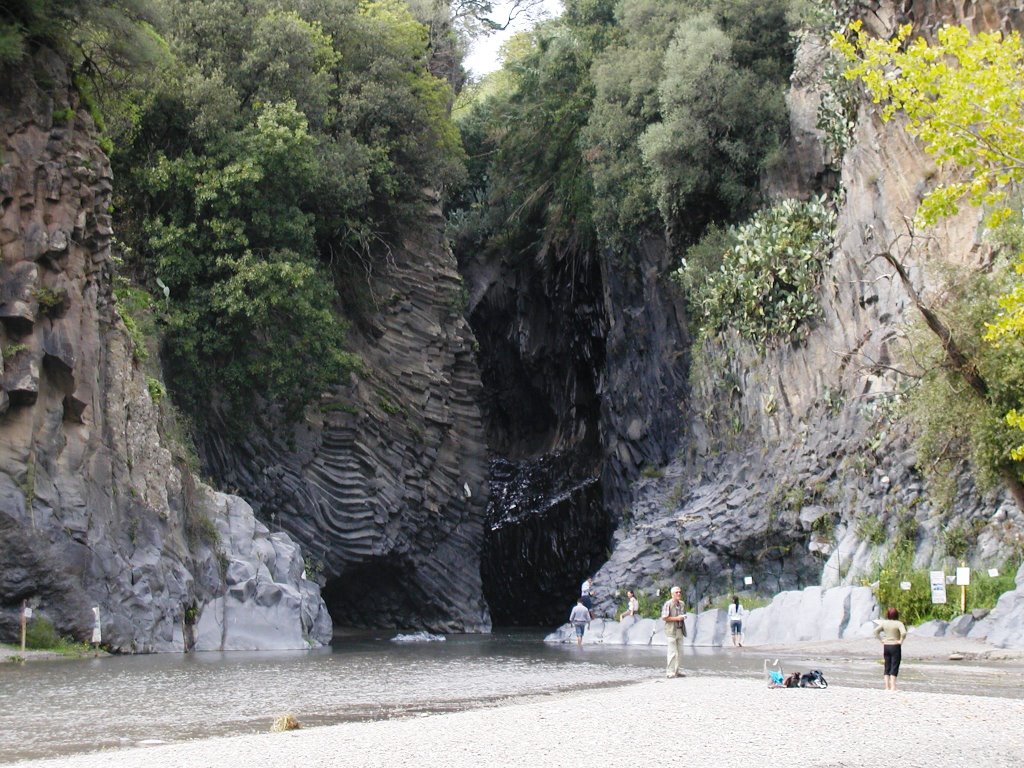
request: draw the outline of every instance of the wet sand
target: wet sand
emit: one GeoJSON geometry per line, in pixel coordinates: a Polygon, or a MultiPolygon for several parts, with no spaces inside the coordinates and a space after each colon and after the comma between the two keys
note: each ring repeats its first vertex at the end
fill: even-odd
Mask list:
{"type": "MultiPolygon", "coordinates": [[[[16,764],[25,768],[112,768],[144,766],[183,768],[272,765],[276,768],[420,767],[455,768],[561,766],[589,763],[651,762],[726,768],[767,765],[851,768],[888,761],[908,768],[1024,766],[1024,696],[1010,699],[904,690],[889,693],[881,689],[832,685],[826,690],[770,689],[760,680],[691,675],[682,679],[654,679],[637,684],[529,697],[471,710],[378,721],[348,723],[289,732],[206,739],[166,745],[124,749],[16,764]]],[[[878,643],[857,640],[742,649],[760,655],[860,658],[878,655],[878,643]]],[[[947,658],[950,653],[999,653],[998,649],[954,639],[911,638],[906,645],[919,658],[947,658]]]]}
{"type": "MultiPolygon", "coordinates": [[[[948,659],[952,656],[959,656],[966,660],[999,662],[1004,661],[1024,661],[1024,650],[1001,649],[977,640],[954,637],[918,637],[911,633],[904,642],[904,652],[907,657],[922,660],[937,660],[948,659]]],[[[813,641],[782,646],[763,645],[759,646],[746,646],[745,650],[766,655],[776,655],[781,657],[810,656],[826,659],[854,659],[881,658],[881,643],[873,638],[860,638],[830,641],[813,641]]]]}

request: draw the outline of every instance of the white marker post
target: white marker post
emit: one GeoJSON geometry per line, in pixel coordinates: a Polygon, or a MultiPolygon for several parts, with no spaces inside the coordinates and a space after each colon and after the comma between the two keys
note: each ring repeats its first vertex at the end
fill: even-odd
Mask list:
{"type": "Polygon", "coordinates": [[[23,600],[20,625],[21,633],[21,650],[23,653],[26,649],[27,624],[32,615],[32,608],[28,606],[27,600],[23,600]]]}

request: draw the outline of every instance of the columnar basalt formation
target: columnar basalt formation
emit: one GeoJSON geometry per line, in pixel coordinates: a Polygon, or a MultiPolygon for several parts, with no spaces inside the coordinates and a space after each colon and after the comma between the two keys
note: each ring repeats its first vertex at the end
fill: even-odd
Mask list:
{"type": "MultiPolygon", "coordinates": [[[[58,55],[40,50],[25,69],[0,85],[0,482],[0,638],[14,640],[23,601],[65,634],[88,640],[93,626],[92,606],[99,606],[104,645],[119,651],[183,650],[193,645],[195,625],[209,602],[225,594],[232,567],[249,561],[238,540],[221,540],[216,531],[226,513],[226,503],[197,481],[161,442],[159,405],[154,402],[112,294],[111,174],[108,160],[98,146],[91,118],[70,86],[65,64],[58,55]]],[[[267,578],[294,594],[293,632],[302,638],[301,647],[330,640],[330,624],[315,585],[283,566],[267,578]],[[303,610],[309,621],[298,625],[303,610]]],[[[250,602],[245,609],[248,623],[268,627],[263,608],[250,602]]],[[[281,539],[274,543],[282,553],[295,546],[281,539]]]]}
{"type": "Polygon", "coordinates": [[[268,525],[288,531],[308,552],[311,567],[325,585],[324,594],[338,625],[418,628],[465,633],[490,630],[490,620],[480,582],[480,558],[486,490],[483,437],[478,402],[481,395],[472,334],[462,317],[466,294],[443,236],[443,221],[435,200],[420,229],[391,250],[387,271],[371,281],[375,307],[365,328],[353,328],[352,340],[365,368],[309,409],[302,424],[290,429],[256,431],[244,438],[232,441],[209,429],[203,438],[202,455],[212,474],[227,487],[240,490],[268,525]]]}

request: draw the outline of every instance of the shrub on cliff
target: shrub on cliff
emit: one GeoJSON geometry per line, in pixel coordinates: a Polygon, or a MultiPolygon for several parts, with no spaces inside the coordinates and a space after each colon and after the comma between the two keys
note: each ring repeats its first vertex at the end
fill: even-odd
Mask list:
{"type": "Polygon", "coordinates": [[[709,336],[729,328],[735,329],[745,338],[761,346],[806,334],[806,323],[820,311],[816,293],[823,263],[830,255],[835,214],[822,199],[805,202],[789,200],[755,214],[751,220],[727,233],[713,228],[707,236],[713,243],[726,246],[716,269],[714,255],[705,244],[691,249],[676,276],[688,292],[692,313],[704,335],[709,336]]]}

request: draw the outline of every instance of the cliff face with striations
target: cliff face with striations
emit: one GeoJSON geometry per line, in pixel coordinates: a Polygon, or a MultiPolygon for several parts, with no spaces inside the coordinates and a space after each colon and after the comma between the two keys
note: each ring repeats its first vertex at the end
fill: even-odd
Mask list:
{"type": "MultiPolygon", "coordinates": [[[[999,563],[1018,547],[1024,516],[1006,495],[980,496],[966,477],[960,480],[955,510],[946,513],[933,504],[905,426],[887,417],[899,387],[899,339],[917,312],[879,251],[895,248],[927,302],[942,302],[939,286],[945,263],[982,267],[990,255],[981,239],[979,211],[967,210],[912,242],[907,227],[924,193],[937,181],[937,169],[896,122],[882,123],[877,105],[862,103],[852,145],[843,158],[839,181],[842,191],[834,250],[819,287],[822,313],[805,343],[783,345],[761,354],[733,335],[703,348],[704,366],[689,403],[691,441],[661,477],[641,480],[632,521],[616,533],[615,550],[597,580],[621,588],[685,584],[691,605],[707,596],[742,588],[744,576],[752,578],[754,589],[765,594],[812,584],[849,584],[869,573],[897,535],[911,535],[918,566],[943,564],[943,530],[959,525],[979,533],[969,558],[978,566],[999,563]]],[[[817,194],[828,177],[828,156],[814,125],[826,53],[820,41],[804,41],[789,97],[793,118],[794,163],[774,185],[790,194],[817,194]]],[[[897,23],[912,21],[920,34],[932,34],[940,22],[964,23],[973,29],[1020,28],[1021,7],[1005,3],[907,3],[862,4],[866,25],[877,34],[891,33],[897,23]]],[[[615,601],[613,593],[601,595],[606,611],[615,601]]]]}
{"type": "Polygon", "coordinates": [[[480,554],[487,489],[479,401],[481,391],[472,335],[462,317],[466,295],[443,235],[443,221],[435,204],[418,233],[410,233],[391,253],[387,270],[370,282],[376,306],[368,328],[351,332],[365,369],[308,409],[304,422],[291,430],[250,435],[241,445],[225,441],[212,431],[203,436],[203,461],[218,481],[251,499],[261,519],[288,532],[303,545],[324,587],[324,596],[338,624],[349,626],[424,627],[435,631],[474,632],[490,630],[490,619],[480,584],[480,554]]]}
{"type": "Polygon", "coordinates": [[[112,294],[112,234],[109,211],[112,182],[108,160],[98,147],[91,118],[78,100],[61,57],[41,50],[23,71],[5,74],[0,91],[0,509],[0,640],[15,640],[23,600],[65,634],[88,640],[93,626],[92,606],[99,606],[104,644],[117,651],[149,651],[244,647],[305,647],[330,640],[330,623],[316,585],[301,578],[302,557],[291,540],[258,527],[242,501],[219,495],[199,483],[164,445],[158,429],[160,407],[152,398],[112,294]],[[219,629],[197,636],[196,625],[213,620],[213,603],[220,614],[219,629]],[[244,627],[244,635],[233,635],[233,627],[244,627]]]}

